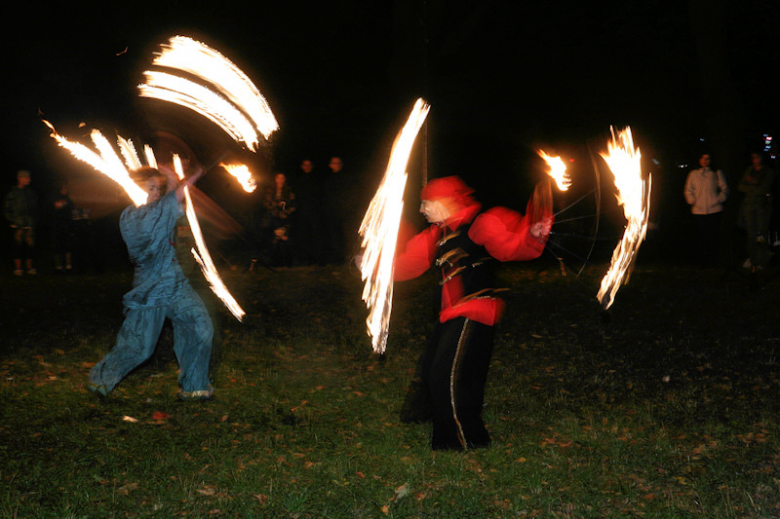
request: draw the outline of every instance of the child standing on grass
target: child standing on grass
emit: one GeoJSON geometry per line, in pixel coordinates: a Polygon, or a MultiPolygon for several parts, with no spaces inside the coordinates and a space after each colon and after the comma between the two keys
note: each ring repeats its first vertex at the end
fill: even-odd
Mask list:
{"type": "Polygon", "coordinates": [[[505,208],[494,208],[482,213],[481,206],[471,195],[473,191],[458,176],[431,180],[422,190],[420,210],[431,226],[408,241],[396,256],[395,280],[404,280],[419,276],[434,264],[441,270],[441,311],[426,349],[420,359],[401,412],[401,420],[406,423],[433,420],[432,449],[460,450],[490,446],[490,437],[481,418],[485,384],[493,346],[493,331],[503,308],[503,301],[497,298],[490,267],[492,260],[511,261],[535,259],[543,252],[552,223],[551,200],[546,199],[542,185],[538,186],[533,201],[528,204],[526,216],[505,208]]]}
{"type": "MultiPolygon", "coordinates": [[[[183,215],[182,205],[184,187],[195,183],[203,172],[199,170],[166,194],[166,177],[155,168],[143,168],[135,173],[143,177],[148,197],[146,204],[126,208],[120,217],[120,230],[135,268],[133,287],[123,298],[126,316],[114,347],[89,373],[89,387],[91,391],[107,396],[126,375],[152,355],[166,317],[172,321],[174,330],[174,349],[180,368],[179,381],[181,399],[207,399],[214,394],[208,379],[213,333],[212,322],[203,302],[191,287],[176,259],[174,235],[177,219],[183,215]]],[[[178,182],[173,172],[166,169],[167,184],[175,186],[178,182]]]]}

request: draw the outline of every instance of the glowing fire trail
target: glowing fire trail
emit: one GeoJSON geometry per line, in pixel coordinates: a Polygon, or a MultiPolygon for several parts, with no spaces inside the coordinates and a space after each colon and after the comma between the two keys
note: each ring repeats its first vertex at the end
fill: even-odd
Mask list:
{"type": "Polygon", "coordinates": [[[245,164],[237,164],[233,165],[221,163],[220,166],[226,170],[231,175],[237,179],[239,183],[246,192],[254,192],[258,186],[256,182],[252,177],[252,173],[245,164]]]}
{"type": "Polygon", "coordinates": [[[368,335],[372,337],[372,345],[375,352],[381,353],[385,351],[392,305],[394,256],[403,207],[403,198],[407,177],[406,169],[410,153],[416,137],[431,107],[421,99],[418,98],[405,125],[398,135],[390,156],[385,176],[369,206],[359,229],[362,240],[363,254],[360,264],[361,275],[365,283],[362,298],[370,312],[366,322],[368,335]]]}
{"type": "MultiPolygon", "coordinates": [[[[196,261],[200,266],[212,290],[234,316],[241,322],[245,313],[227,289],[218,273],[204,240],[190,195],[189,188],[185,186],[184,190],[185,200],[185,211],[196,245],[191,251],[196,261]]],[[[174,169],[180,180],[184,178],[184,173],[179,155],[173,155],[174,169]]]]}
{"type": "Polygon", "coordinates": [[[213,121],[238,142],[242,142],[250,149],[256,152],[258,145],[258,132],[267,139],[279,126],[267,102],[252,82],[238,67],[216,50],[189,38],[176,36],[162,46],[162,51],[154,61],[154,65],[183,72],[196,78],[209,86],[205,86],[180,76],[161,71],[145,71],[146,82],[138,87],[142,97],[154,98],[178,104],[194,111],[213,121]]]}
{"type": "MultiPolygon", "coordinates": [[[[98,130],[92,130],[90,135],[99,153],[97,153],[81,144],[70,141],[58,134],[52,124],[44,120],[43,122],[51,129],[51,137],[55,139],[60,146],[68,150],[78,159],[90,165],[116,182],[123,188],[136,206],[143,205],[147,199],[147,193],[134,182],[130,177],[128,170],[107,140],[98,130]]],[[[132,149],[132,145],[123,149],[127,150],[132,149]]],[[[124,140],[120,138],[120,142],[124,140]]]]}
{"type": "Polygon", "coordinates": [[[538,150],[537,153],[547,164],[550,169],[548,173],[555,181],[560,191],[567,191],[571,185],[571,180],[569,176],[566,172],[566,165],[560,157],[553,157],[549,156],[542,150],[538,150]]]}
{"type": "Polygon", "coordinates": [[[612,129],[612,141],[608,143],[608,153],[601,153],[614,175],[618,202],[623,208],[627,223],[622,240],[614,250],[609,270],[602,280],[597,298],[606,310],[610,307],[620,286],[628,282],[627,273],[635,260],[640,246],[646,234],[650,207],[651,177],[643,182],[641,170],[641,154],[639,148],[634,148],[631,130],[627,128],[616,135],[612,129]]]}

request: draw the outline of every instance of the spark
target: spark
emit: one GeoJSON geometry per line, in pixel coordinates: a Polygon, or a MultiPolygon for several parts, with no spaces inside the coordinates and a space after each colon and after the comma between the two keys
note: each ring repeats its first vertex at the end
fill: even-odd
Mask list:
{"type": "MultiPolygon", "coordinates": [[[[131,179],[128,169],[105,137],[97,130],[92,130],[90,136],[98,151],[96,152],[84,145],[76,142],[70,141],[58,133],[52,124],[43,119],[44,124],[51,130],[50,136],[56,140],[58,145],[68,150],[76,158],[88,164],[98,171],[104,174],[117,183],[122,187],[136,206],[144,205],[149,195],[131,179]]],[[[123,152],[129,152],[132,148],[131,144],[120,137],[120,147],[124,146],[123,152]]]]}
{"type": "MultiPolygon", "coordinates": [[[[236,318],[241,322],[245,313],[230,293],[219,275],[215,265],[206,245],[194,208],[188,187],[184,187],[185,211],[196,245],[191,251],[196,261],[200,266],[213,292],[236,318]]],[[[174,169],[180,180],[185,178],[180,157],[174,153],[173,157],[174,169]]]]}
{"type": "Polygon", "coordinates": [[[641,154],[639,148],[634,148],[631,130],[628,126],[626,129],[617,133],[612,128],[612,140],[608,144],[608,153],[601,153],[613,174],[616,188],[618,204],[622,206],[627,223],[623,237],[613,252],[610,268],[602,280],[597,297],[606,310],[610,307],[620,286],[628,282],[627,273],[634,263],[640,246],[646,235],[650,206],[651,177],[643,182],[641,168],[641,154]]]}
{"type": "Polygon", "coordinates": [[[257,184],[247,166],[243,164],[227,164],[221,163],[220,166],[226,170],[231,175],[237,179],[239,183],[246,192],[253,192],[257,189],[257,184]]]}
{"type": "Polygon", "coordinates": [[[360,227],[359,233],[363,237],[362,242],[363,253],[360,263],[361,277],[365,284],[362,297],[370,313],[366,321],[368,335],[372,337],[372,346],[375,352],[381,353],[385,351],[389,328],[389,323],[392,306],[394,256],[403,207],[403,196],[407,179],[406,169],[414,141],[430,109],[429,105],[419,98],[413,108],[405,125],[399,133],[393,146],[384,178],[369,206],[360,227]]]}
{"type": "Polygon", "coordinates": [[[541,149],[536,152],[545,161],[550,169],[547,174],[554,179],[560,191],[567,191],[571,184],[571,180],[569,176],[566,172],[566,165],[560,157],[552,157],[548,155],[541,149]]]}
{"type": "Polygon", "coordinates": [[[142,97],[154,98],[178,104],[199,113],[219,126],[237,142],[242,142],[250,149],[256,152],[258,145],[258,132],[266,139],[280,128],[266,100],[245,73],[219,52],[199,42],[183,36],[175,36],[162,45],[162,50],[153,61],[153,65],[182,72],[198,80],[201,84],[181,76],[159,71],[145,71],[146,82],[138,87],[142,97]]]}

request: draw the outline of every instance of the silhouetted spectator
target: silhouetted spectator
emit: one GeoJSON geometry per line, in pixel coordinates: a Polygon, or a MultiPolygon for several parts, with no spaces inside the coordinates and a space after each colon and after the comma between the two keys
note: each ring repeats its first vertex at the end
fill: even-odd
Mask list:
{"type": "Polygon", "coordinates": [[[52,242],[55,266],[55,273],[61,273],[70,272],[72,268],[73,220],[73,214],[75,207],[68,193],[68,188],[67,183],[62,182],[57,193],[52,202],[52,215],[51,224],[52,242]]]}
{"type": "Polygon", "coordinates": [[[6,197],[4,210],[5,216],[13,230],[14,275],[22,276],[24,266],[28,274],[33,275],[37,274],[34,264],[34,256],[36,241],[36,228],[40,218],[40,208],[37,196],[30,186],[31,176],[30,171],[22,170],[17,173],[17,185],[13,187],[6,197]]]}
{"type": "Polygon", "coordinates": [[[745,229],[746,235],[748,258],[742,266],[746,268],[750,268],[754,271],[764,268],[771,255],[768,245],[768,234],[773,204],[772,198],[773,184],[775,180],[775,172],[763,164],[763,156],[759,153],[751,153],[751,166],[745,171],[737,189],[744,194],[740,211],[739,220],[741,227],[745,229]]]}
{"type": "Polygon", "coordinates": [[[323,227],[323,191],[324,183],[321,174],[314,169],[312,160],[304,159],[301,163],[299,172],[292,187],[296,197],[296,210],[293,218],[294,224],[294,246],[297,261],[303,264],[324,264],[325,258],[323,227]]]}
{"type": "Polygon", "coordinates": [[[274,178],[274,184],[266,189],[264,199],[264,204],[266,219],[266,229],[265,236],[269,243],[272,264],[276,266],[290,266],[292,262],[291,238],[292,234],[292,214],[296,211],[297,203],[296,197],[291,188],[286,182],[286,174],[277,172],[274,178]]]}

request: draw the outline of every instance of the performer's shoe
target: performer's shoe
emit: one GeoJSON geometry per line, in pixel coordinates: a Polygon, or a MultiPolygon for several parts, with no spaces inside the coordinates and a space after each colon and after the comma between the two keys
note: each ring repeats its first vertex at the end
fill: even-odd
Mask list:
{"type": "Polygon", "coordinates": [[[89,382],[86,388],[93,393],[97,394],[101,397],[108,397],[110,392],[105,385],[101,384],[96,384],[89,382]]]}
{"type": "Polygon", "coordinates": [[[180,391],[178,396],[179,400],[186,401],[202,401],[211,400],[214,394],[214,390],[213,386],[209,385],[207,389],[202,390],[188,391],[180,391]]]}

